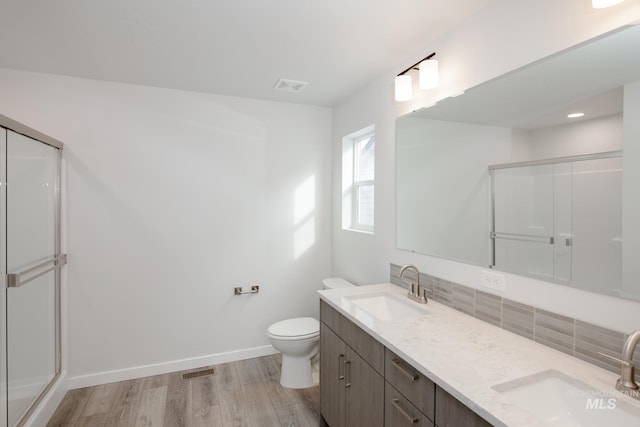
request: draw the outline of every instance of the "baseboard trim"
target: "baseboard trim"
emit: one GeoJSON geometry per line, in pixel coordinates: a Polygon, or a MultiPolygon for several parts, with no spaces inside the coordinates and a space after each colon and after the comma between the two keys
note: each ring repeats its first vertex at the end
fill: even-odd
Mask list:
{"type": "Polygon", "coordinates": [[[185,370],[258,357],[279,353],[271,345],[263,346],[228,352],[192,358],[122,369],[77,376],[67,378],[67,387],[69,390],[74,389],[150,376],[185,370]]]}

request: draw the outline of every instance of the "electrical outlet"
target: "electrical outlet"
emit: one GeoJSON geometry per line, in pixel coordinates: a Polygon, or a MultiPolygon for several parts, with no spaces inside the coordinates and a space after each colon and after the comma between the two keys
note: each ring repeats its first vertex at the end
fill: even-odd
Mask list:
{"type": "Polygon", "coordinates": [[[503,274],[482,270],[481,273],[481,281],[482,285],[488,288],[495,290],[505,292],[505,277],[503,274]]]}

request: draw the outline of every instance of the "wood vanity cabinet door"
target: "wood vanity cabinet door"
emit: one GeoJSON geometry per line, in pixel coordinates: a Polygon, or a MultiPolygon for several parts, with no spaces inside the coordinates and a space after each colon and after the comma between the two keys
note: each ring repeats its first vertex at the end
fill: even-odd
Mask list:
{"type": "Polygon", "coordinates": [[[346,427],[382,427],[384,423],[384,378],[351,348],[347,348],[347,362],[345,371],[346,409],[346,427]]]}
{"type": "Polygon", "coordinates": [[[345,427],[345,407],[346,403],[345,396],[346,391],[345,386],[345,365],[347,353],[345,344],[326,324],[321,322],[320,327],[320,399],[321,413],[327,423],[331,427],[345,427]]]}
{"type": "Polygon", "coordinates": [[[384,367],[384,346],[344,316],[321,300],[320,347],[320,407],[323,418],[330,427],[382,427],[384,423],[384,379],[382,374],[384,367]]]}
{"type": "Polygon", "coordinates": [[[435,422],[437,427],[492,427],[492,425],[478,415],[459,401],[438,386],[436,386],[436,395],[435,422]]]}

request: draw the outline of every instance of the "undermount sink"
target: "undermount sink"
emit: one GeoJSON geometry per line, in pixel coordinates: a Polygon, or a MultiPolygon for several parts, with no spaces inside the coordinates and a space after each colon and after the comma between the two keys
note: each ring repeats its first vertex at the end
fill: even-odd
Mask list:
{"type": "Polygon", "coordinates": [[[344,297],[351,305],[356,315],[370,316],[378,320],[385,321],[407,319],[418,317],[429,313],[429,311],[421,307],[416,303],[409,300],[408,298],[399,296],[386,292],[375,292],[377,293],[355,295],[344,297]]]}
{"type": "Polygon", "coordinates": [[[511,381],[492,387],[513,404],[529,412],[541,420],[542,425],[553,426],[565,426],[598,427],[606,426],[627,427],[637,427],[640,423],[640,409],[622,400],[620,395],[613,392],[603,392],[563,373],[555,370],[549,370],[511,381]]]}

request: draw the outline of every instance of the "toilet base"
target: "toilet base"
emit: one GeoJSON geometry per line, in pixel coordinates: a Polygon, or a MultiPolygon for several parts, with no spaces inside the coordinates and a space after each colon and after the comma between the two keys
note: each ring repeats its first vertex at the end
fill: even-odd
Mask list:
{"type": "Polygon", "coordinates": [[[305,357],[294,357],[283,354],[282,357],[282,364],[280,382],[281,385],[286,388],[299,389],[312,387],[318,384],[313,378],[311,360],[313,354],[305,357]]]}

